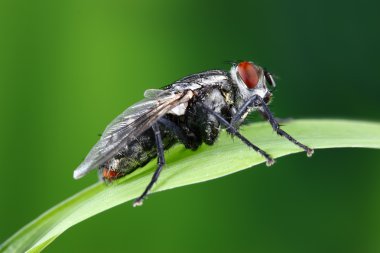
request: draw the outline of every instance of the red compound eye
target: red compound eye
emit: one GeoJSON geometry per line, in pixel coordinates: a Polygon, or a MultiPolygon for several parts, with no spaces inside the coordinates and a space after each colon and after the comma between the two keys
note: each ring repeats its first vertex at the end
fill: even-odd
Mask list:
{"type": "Polygon", "coordinates": [[[258,83],[259,79],[255,66],[254,67],[253,63],[245,61],[238,64],[237,69],[238,72],[241,78],[248,88],[251,89],[255,88],[255,87],[258,83]]]}

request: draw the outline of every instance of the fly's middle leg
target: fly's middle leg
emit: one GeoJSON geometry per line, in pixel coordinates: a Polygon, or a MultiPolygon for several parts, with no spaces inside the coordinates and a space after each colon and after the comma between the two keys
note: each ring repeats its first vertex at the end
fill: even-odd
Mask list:
{"type": "Polygon", "coordinates": [[[154,130],[155,139],[157,147],[158,164],[157,168],[154,173],[152,178],[148,185],[144,191],[141,195],[141,196],[136,199],[133,204],[134,207],[139,206],[143,204],[144,197],[145,198],[159,177],[164,165],[165,165],[164,148],[160,132],[159,127],[157,123],[156,123],[152,126],[153,132],[154,130]]]}
{"type": "Polygon", "coordinates": [[[237,137],[245,144],[253,149],[258,153],[263,156],[266,160],[267,167],[268,166],[270,166],[275,162],[268,153],[258,147],[252,143],[246,138],[242,135],[240,133],[237,129],[219,114],[205,105],[203,104],[202,104],[204,109],[209,113],[215,117],[220,123],[226,127],[227,132],[237,137]]]}

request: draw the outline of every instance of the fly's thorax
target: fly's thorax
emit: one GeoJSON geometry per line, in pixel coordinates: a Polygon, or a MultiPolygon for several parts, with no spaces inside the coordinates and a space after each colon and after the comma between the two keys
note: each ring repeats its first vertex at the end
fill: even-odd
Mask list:
{"type": "Polygon", "coordinates": [[[220,132],[221,126],[219,122],[215,116],[206,111],[205,108],[206,107],[223,116],[224,117],[229,118],[229,106],[226,102],[221,89],[219,86],[209,86],[199,90],[197,96],[194,96],[186,111],[186,113],[183,117],[184,126],[187,130],[186,133],[193,133],[196,138],[195,144],[206,143],[204,144],[210,145],[214,144],[218,137],[220,132]]]}
{"type": "MultiPolygon", "coordinates": [[[[178,93],[182,93],[186,90],[187,91],[192,91],[191,99],[194,95],[196,97],[206,94],[210,91],[216,89],[222,89],[229,84],[229,78],[227,72],[222,71],[218,70],[212,70],[208,71],[186,77],[169,86],[165,88],[166,92],[178,93]]],[[[168,113],[176,116],[180,116],[184,115],[189,104],[187,101],[183,103],[179,104],[170,110],[168,113]]],[[[214,94],[210,94],[211,98],[209,99],[213,100],[212,95],[214,94]]]]}
{"type": "Polygon", "coordinates": [[[220,113],[221,113],[222,109],[226,107],[227,107],[227,100],[226,102],[225,97],[222,92],[222,91],[216,88],[212,89],[210,89],[204,96],[202,100],[203,104],[209,108],[214,110],[215,112],[220,113]]]}

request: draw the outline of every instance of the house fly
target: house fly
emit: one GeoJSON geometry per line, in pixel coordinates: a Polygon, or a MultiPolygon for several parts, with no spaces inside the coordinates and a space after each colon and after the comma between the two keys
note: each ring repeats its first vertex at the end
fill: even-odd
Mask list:
{"type": "Polygon", "coordinates": [[[269,88],[274,88],[276,84],[270,72],[250,61],[244,61],[232,65],[230,71],[214,70],[207,71],[185,77],[161,89],[152,89],[145,91],[143,100],[128,108],[108,125],[100,139],[91,150],[85,159],[74,172],[74,178],[79,179],[92,170],[97,168],[101,180],[111,182],[132,172],[157,157],[157,167],[150,181],[145,190],[134,202],[133,206],[142,205],[143,201],[159,177],[165,163],[164,151],[180,141],[187,149],[196,150],[202,143],[213,145],[217,139],[222,127],[230,134],[238,138],[246,145],[264,157],[268,166],[272,165],[274,161],[270,155],[243,136],[239,131],[239,127],[250,112],[255,111],[261,112],[277,134],[285,138],[305,151],[310,158],[314,150],[299,142],[281,128],[278,122],[267,106],[273,97],[269,88]]]}

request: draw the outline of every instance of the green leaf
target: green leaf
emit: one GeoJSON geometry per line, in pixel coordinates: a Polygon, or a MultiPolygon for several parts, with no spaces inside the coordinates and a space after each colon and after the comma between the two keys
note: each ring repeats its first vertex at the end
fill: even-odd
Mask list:
{"type": "MultiPolygon", "coordinates": [[[[144,167],[108,186],[98,183],[82,191],[52,208],[24,227],[0,246],[0,252],[40,252],[63,232],[72,226],[92,216],[133,199],[140,195],[149,181],[156,166],[154,160],[144,167]]],[[[178,145],[166,152],[167,164],[152,192],[156,192],[213,179],[249,168],[264,161],[262,157],[250,150],[237,139],[233,140],[224,132],[214,146],[203,146],[197,151],[186,150],[182,145],[178,145]]],[[[380,124],[376,123],[342,120],[296,120],[287,123],[283,128],[298,140],[315,149],[326,148],[351,147],[380,148],[380,124]]],[[[241,133],[275,158],[302,151],[291,143],[275,134],[267,123],[258,123],[242,127],[241,133]]],[[[281,161],[274,165],[281,167],[281,161]]],[[[306,161],[312,164],[313,158],[306,161]]]]}

